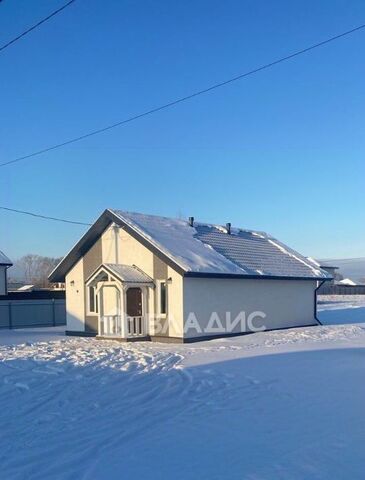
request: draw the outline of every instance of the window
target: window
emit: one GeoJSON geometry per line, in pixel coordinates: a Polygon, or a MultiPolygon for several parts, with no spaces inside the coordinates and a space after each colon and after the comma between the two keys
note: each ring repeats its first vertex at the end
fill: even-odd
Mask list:
{"type": "Polygon", "coordinates": [[[91,285],[88,286],[86,291],[87,301],[87,309],[89,314],[94,314],[94,315],[98,314],[98,296],[96,290],[98,283],[108,281],[109,277],[107,273],[103,269],[90,281],[91,285]]]}
{"type": "Polygon", "coordinates": [[[92,313],[98,313],[98,297],[96,293],[96,288],[92,286],[90,286],[89,288],[88,286],[89,294],[89,312],[92,313]]]}
{"type": "Polygon", "coordinates": [[[159,313],[163,315],[166,315],[167,311],[167,287],[166,282],[162,281],[159,284],[159,313]]]}

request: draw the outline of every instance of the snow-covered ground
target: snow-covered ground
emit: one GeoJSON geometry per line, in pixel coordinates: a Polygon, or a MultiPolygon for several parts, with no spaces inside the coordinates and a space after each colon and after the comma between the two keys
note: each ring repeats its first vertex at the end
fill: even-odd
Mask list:
{"type": "Polygon", "coordinates": [[[353,315],[364,307],[326,310],[322,302],[319,317],[326,316],[327,323],[341,311],[344,325],[330,325],[262,333],[189,345],[174,345],[147,343],[129,344],[85,338],[63,338],[61,328],[0,331],[0,450],[1,478],[23,480],[179,479],[288,480],[364,478],[365,441],[365,326],[355,319],[357,325],[352,324],[353,315]]]}
{"type": "Polygon", "coordinates": [[[365,295],[320,295],[318,298],[318,308],[320,321],[325,324],[361,323],[365,322],[365,295]]]}

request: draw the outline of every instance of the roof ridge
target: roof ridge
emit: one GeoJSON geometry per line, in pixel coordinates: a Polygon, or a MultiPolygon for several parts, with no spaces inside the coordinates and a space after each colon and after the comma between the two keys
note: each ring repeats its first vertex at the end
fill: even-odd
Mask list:
{"type": "MultiPolygon", "coordinates": [[[[122,214],[131,215],[139,215],[145,217],[159,218],[167,220],[174,220],[178,221],[185,222],[188,227],[189,225],[189,221],[188,219],[169,216],[145,213],[133,211],[124,210],[120,209],[108,208],[108,210],[122,214]]],[[[236,229],[236,230],[244,232],[260,234],[268,237],[270,236],[266,232],[255,229],[241,227],[231,224],[231,231],[236,229]]],[[[227,224],[221,223],[207,222],[201,221],[194,219],[194,226],[205,226],[215,228],[225,228],[227,224]]]]}

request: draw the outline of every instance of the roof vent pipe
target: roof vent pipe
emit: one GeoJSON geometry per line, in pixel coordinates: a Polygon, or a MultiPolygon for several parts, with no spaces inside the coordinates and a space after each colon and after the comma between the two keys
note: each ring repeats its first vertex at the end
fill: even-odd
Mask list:
{"type": "Polygon", "coordinates": [[[189,224],[192,228],[194,225],[194,217],[189,217],[189,224]]]}
{"type": "Polygon", "coordinates": [[[231,223],[226,223],[226,226],[227,234],[231,234],[231,223]]]}

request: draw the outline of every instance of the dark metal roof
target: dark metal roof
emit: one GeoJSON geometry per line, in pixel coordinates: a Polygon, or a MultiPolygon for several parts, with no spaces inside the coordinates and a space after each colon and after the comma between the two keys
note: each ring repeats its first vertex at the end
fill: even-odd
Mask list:
{"type": "Polygon", "coordinates": [[[187,221],[115,210],[106,210],[50,275],[50,281],[63,281],[66,274],[96,241],[107,227],[114,221],[169,265],[183,275],[189,276],[231,278],[253,278],[323,280],[332,279],[331,275],[320,268],[318,263],[303,256],[267,234],[262,232],[231,228],[231,235],[223,226],[195,223],[192,228],[187,221]]]}
{"type": "Polygon", "coordinates": [[[214,227],[200,224],[195,227],[196,231],[196,238],[212,247],[216,251],[246,271],[248,275],[259,276],[294,277],[323,277],[325,272],[321,272],[320,268],[304,257],[266,234],[243,230],[239,230],[232,234],[228,234],[214,227]]]}
{"type": "Polygon", "coordinates": [[[158,249],[182,267],[186,276],[213,276],[223,278],[237,278],[241,277],[262,278],[328,279],[332,278],[328,273],[320,269],[319,263],[305,257],[264,232],[260,232],[231,227],[229,233],[226,227],[195,222],[192,227],[188,221],[137,213],[118,211],[113,211],[119,219],[135,230],[158,249]]]}
{"type": "Polygon", "coordinates": [[[13,264],[11,260],[1,251],[0,252],[0,265],[7,266],[12,266],[13,264]]]}

